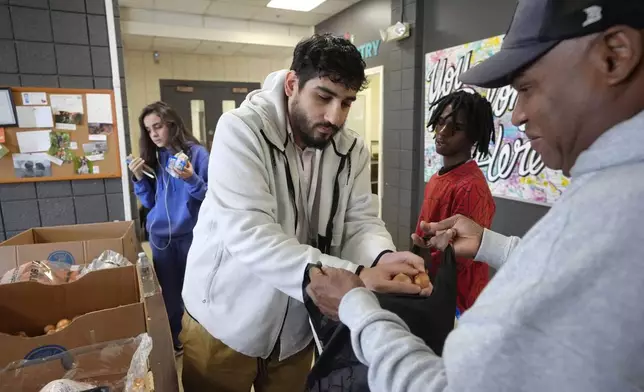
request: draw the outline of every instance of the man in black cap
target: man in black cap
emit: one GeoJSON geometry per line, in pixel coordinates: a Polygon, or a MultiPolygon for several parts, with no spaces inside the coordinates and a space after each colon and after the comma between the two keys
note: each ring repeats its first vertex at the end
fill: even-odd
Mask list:
{"type": "Polygon", "coordinates": [[[574,180],[566,192],[522,240],[488,231],[461,215],[424,227],[432,246],[442,249],[451,241],[458,256],[484,260],[501,269],[447,339],[441,359],[412,334],[397,316],[381,309],[376,298],[351,273],[330,269],[313,271],[309,292],[322,311],[337,316],[351,329],[353,346],[358,358],[368,366],[371,391],[539,391],[644,391],[644,382],[644,262],[644,0],[521,0],[500,52],[461,76],[462,82],[491,88],[511,84],[519,93],[512,123],[523,126],[533,146],[548,167],[562,170],[574,180]]]}

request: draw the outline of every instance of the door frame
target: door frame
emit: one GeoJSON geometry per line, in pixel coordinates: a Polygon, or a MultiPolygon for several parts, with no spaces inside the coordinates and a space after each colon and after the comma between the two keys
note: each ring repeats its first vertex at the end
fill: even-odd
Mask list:
{"type": "MultiPolygon", "coordinates": [[[[257,82],[227,81],[209,80],[164,79],[159,79],[160,95],[160,99],[163,99],[164,90],[174,90],[180,93],[178,88],[182,87],[198,89],[206,89],[210,88],[217,89],[229,89],[229,93],[233,96],[237,106],[243,102],[251,91],[261,88],[261,83],[257,82]]],[[[216,128],[216,122],[207,121],[208,126],[206,132],[205,139],[200,142],[210,150],[210,142],[212,138],[208,130],[212,128],[213,132],[216,128]]],[[[189,108],[190,113],[182,116],[186,126],[192,123],[191,108],[189,108]]],[[[186,94],[192,94],[194,91],[182,91],[186,94]]],[[[192,127],[188,127],[191,134],[193,133],[192,127]]],[[[212,114],[212,110],[208,113],[212,114]]],[[[208,119],[208,114],[205,115],[208,119]]]]}
{"type": "Polygon", "coordinates": [[[384,122],[384,67],[383,65],[365,69],[365,76],[379,75],[379,86],[380,92],[379,96],[380,106],[380,114],[378,123],[379,132],[378,157],[378,216],[382,219],[382,206],[384,187],[383,154],[384,123],[384,122]]]}

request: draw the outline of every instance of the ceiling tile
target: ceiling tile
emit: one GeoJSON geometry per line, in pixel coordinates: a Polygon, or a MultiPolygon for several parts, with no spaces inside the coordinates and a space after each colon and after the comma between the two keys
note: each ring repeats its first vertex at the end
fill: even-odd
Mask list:
{"type": "Polygon", "coordinates": [[[276,56],[283,57],[285,53],[293,52],[293,48],[275,47],[276,46],[257,45],[247,44],[242,47],[239,51],[240,54],[256,56],[267,57],[274,57],[276,56]]]}
{"type": "Polygon", "coordinates": [[[202,14],[210,7],[212,2],[209,0],[184,0],[180,1],[174,0],[154,0],[155,10],[172,11],[197,14],[202,14]]]}
{"type": "Polygon", "coordinates": [[[156,11],[134,8],[123,8],[120,10],[121,20],[124,21],[133,21],[150,23],[154,23],[156,11]]]}
{"type": "Polygon", "coordinates": [[[194,51],[194,53],[208,55],[232,55],[236,53],[243,45],[241,44],[237,44],[221,42],[205,41],[201,41],[197,47],[194,51]]]}
{"type": "Polygon", "coordinates": [[[215,0],[205,12],[206,15],[234,18],[245,19],[245,20],[252,19],[257,14],[261,12],[265,7],[249,5],[239,1],[219,0],[215,0]]]}
{"type": "Polygon", "coordinates": [[[155,11],[154,14],[154,22],[158,24],[165,25],[177,25],[195,27],[203,27],[203,16],[189,13],[184,13],[165,11],[155,11]]]}
{"type": "Polygon", "coordinates": [[[320,14],[324,14],[330,16],[338,13],[352,5],[352,3],[348,1],[342,0],[327,0],[311,11],[313,13],[320,14]]]}
{"type": "Polygon", "coordinates": [[[138,50],[148,50],[152,49],[153,37],[147,36],[124,35],[123,38],[124,47],[127,49],[138,50]]]}
{"type": "Polygon", "coordinates": [[[155,8],[154,7],[154,0],[119,0],[118,5],[119,3],[119,7],[144,8],[151,9],[155,8]]]}
{"type": "Polygon", "coordinates": [[[153,49],[157,50],[178,52],[185,53],[193,52],[197,47],[201,41],[195,40],[183,39],[171,38],[167,38],[155,37],[152,46],[153,49]]]}
{"type": "MultiPolygon", "coordinates": [[[[240,4],[251,6],[262,7],[266,7],[266,5],[271,1],[269,0],[236,0],[235,3],[240,4]]],[[[225,1],[233,2],[234,1],[228,0],[222,0],[225,1]]]]}
{"type": "Polygon", "coordinates": [[[250,21],[246,20],[226,18],[221,17],[207,16],[203,16],[204,27],[207,28],[222,30],[241,31],[248,31],[250,21]]]}
{"type": "Polygon", "coordinates": [[[262,10],[251,18],[254,20],[258,20],[276,23],[310,26],[314,25],[327,18],[327,16],[306,12],[301,12],[284,10],[269,8],[263,8],[262,10]]]}

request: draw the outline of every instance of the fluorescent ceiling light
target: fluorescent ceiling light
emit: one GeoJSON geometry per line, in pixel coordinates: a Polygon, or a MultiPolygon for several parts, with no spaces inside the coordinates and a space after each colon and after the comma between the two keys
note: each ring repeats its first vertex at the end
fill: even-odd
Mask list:
{"type": "Polygon", "coordinates": [[[289,10],[307,12],[313,10],[321,4],[327,0],[271,0],[267,5],[267,7],[274,8],[289,10]]]}

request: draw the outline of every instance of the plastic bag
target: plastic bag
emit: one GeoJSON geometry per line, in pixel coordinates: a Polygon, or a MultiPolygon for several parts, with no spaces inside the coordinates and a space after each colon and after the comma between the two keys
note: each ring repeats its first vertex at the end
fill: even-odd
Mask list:
{"type": "Polygon", "coordinates": [[[11,283],[32,281],[47,284],[61,284],[70,282],[78,279],[82,269],[82,265],[72,265],[65,263],[46,260],[44,261],[34,261],[23,264],[5,273],[0,280],[0,284],[7,284],[11,283]]]}
{"type": "Polygon", "coordinates": [[[90,384],[90,388],[83,389],[83,391],[103,388],[112,392],[140,392],[145,391],[145,381],[148,370],[147,360],[152,348],[152,340],[146,332],[134,338],[99,343],[94,345],[81,347],[48,357],[26,361],[17,361],[0,370],[0,391],[38,392],[53,381],[71,381],[90,384]]]}
{"type": "Polygon", "coordinates": [[[20,282],[32,281],[47,284],[62,284],[74,281],[93,271],[132,265],[123,255],[111,250],[106,250],[101,255],[86,266],[46,260],[42,261],[34,261],[23,264],[5,273],[0,280],[0,284],[6,284],[20,282]]]}
{"type": "Polygon", "coordinates": [[[86,383],[82,383],[71,380],[64,380],[56,380],[49,383],[43,388],[39,392],[81,392],[89,390],[96,386],[91,384],[86,383]]]}
{"type": "Polygon", "coordinates": [[[145,381],[148,371],[148,358],[151,352],[153,343],[151,337],[147,334],[140,335],[141,339],[137,349],[132,359],[126,378],[125,391],[128,392],[145,392],[145,381]]]}
{"type": "MultiPolygon", "coordinates": [[[[323,315],[304,290],[309,282],[308,267],[304,277],[303,288],[304,302],[308,312],[316,340],[321,347],[316,347],[316,361],[307,379],[306,392],[368,392],[368,368],[358,361],[352,347],[350,330],[344,324],[332,320],[323,315]]],[[[410,328],[411,333],[421,338],[437,355],[441,355],[445,339],[454,326],[456,303],[456,258],[450,245],[443,253],[443,259],[433,283],[434,287],[430,297],[423,297],[415,295],[401,295],[376,293],[382,308],[397,314],[410,328]]]]}
{"type": "Polygon", "coordinates": [[[100,256],[84,267],[80,273],[79,278],[93,271],[126,266],[133,265],[125,257],[118,253],[114,251],[110,250],[105,250],[100,256]]]}

